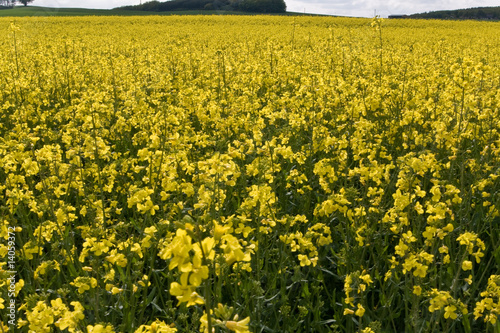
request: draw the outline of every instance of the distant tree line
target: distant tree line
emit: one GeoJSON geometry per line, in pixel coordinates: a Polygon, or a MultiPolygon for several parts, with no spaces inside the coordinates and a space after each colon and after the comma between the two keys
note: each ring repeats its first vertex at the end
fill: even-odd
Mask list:
{"type": "Polygon", "coordinates": [[[25,6],[27,6],[27,4],[32,2],[35,0],[0,0],[0,9],[5,9],[14,7],[15,3],[17,2],[24,5],[25,6]]]}
{"type": "Polygon", "coordinates": [[[475,20],[500,20],[500,7],[480,7],[476,8],[472,8],[455,10],[441,11],[436,11],[417,14],[410,15],[406,17],[413,18],[440,19],[455,19],[464,20],[468,19],[475,20]]]}
{"type": "Polygon", "coordinates": [[[140,5],[119,7],[119,9],[147,11],[167,11],[190,10],[215,10],[236,11],[240,11],[264,13],[282,13],[286,12],[286,5],[284,0],[173,0],[164,2],[156,1],[150,1],[140,5]]]}

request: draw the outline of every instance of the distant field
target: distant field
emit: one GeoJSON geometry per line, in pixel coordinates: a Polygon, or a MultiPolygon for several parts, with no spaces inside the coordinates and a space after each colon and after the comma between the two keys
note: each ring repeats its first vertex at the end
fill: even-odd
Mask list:
{"type": "MultiPolygon", "coordinates": [[[[251,13],[232,11],[215,11],[197,10],[177,11],[161,12],[139,11],[113,9],[109,10],[105,9],[68,8],[56,8],[33,6],[21,7],[16,7],[12,9],[8,9],[0,10],[0,17],[13,17],[36,16],[118,16],[150,15],[256,15],[251,13]]],[[[315,15],[291,12],[287,12],[285,15],[315,15]]]]}

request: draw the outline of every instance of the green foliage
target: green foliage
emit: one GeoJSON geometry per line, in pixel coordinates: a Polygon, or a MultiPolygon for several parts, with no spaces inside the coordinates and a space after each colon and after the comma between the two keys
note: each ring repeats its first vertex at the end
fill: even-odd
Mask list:
{"type": "Polygon", "coordinates": [[[286,11],[286,3],[282,0],[242,0],[239,6],[241,10],[253,12],[276,13],[281,13],[286,11]]]}
{"type": "Polygon", "coordinates": [[[130,6],[121,7],[120,9],[130,10],[151,11],[155,11],[159,12],[164,11],[192,10],[215,9],[228,4],[228,1],[198,0],[174,0],[170,1],[163,2],[155,1],[150,1],[140,5],[130,6]]]}
{"type": "Polygon", "coordinates": [[[472,8],[455,10],[443,11],[437,11],[415,14],[408,16],[411,18],[444,19],[458,19],[462,20],[466,19],[479,20],[500,20],[500,7],[479,7],[477,8],[472,8]]]}
{"type": "Polygon", "coordinates": [[[24,5],[25,6],[27,6],[29,2],[30,3],[31,3],[35,0],[18,0],[19,2],[20,3],[24,5]]]}
{"type": "Polygon", "coordinates": [[[286,3],[282,0],[173,0],[165,2],[150,1],[140,5],[120,7],[121,9],[132,10],[151,11],[155,11],[159,12],[164,11],[193,10],[220,10],[233,11],[237,10],[249,12],[262,13],[282,13],[286,12],[286,3]]]}

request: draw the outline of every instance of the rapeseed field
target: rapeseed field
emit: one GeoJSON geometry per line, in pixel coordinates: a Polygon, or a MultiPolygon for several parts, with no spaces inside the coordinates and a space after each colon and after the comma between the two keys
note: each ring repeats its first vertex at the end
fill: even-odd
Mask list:
{"type": "Polygon", "coordinates": [[[0,324],[2,332],[400,332],[500,332],[500,26],[499,22],[391,20],[320,17],[220,16],[0,18],[0,30],[0,324]]]}

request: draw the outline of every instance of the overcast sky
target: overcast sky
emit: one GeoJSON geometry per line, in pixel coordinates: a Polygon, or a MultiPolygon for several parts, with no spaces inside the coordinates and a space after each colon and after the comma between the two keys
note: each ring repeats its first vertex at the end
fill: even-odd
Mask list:
{"type": "MultiPolygon", "coordinates": [[[[312,0],[308,1],[298,0],[285,0],[288,11],[338,15],[345,16],[372,17],[376,14],[385,17],[394,14],[409,14],[440,10],[446,10],[475,7],[500,6],[499,0],[394,0],[312,0]]],[[[108,9],[126,5],[135,5],[149,0],[34,0],[33,5],[37,6],[60,7],[74,7],[85,8],[108,9]]]]}

